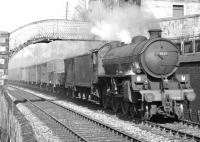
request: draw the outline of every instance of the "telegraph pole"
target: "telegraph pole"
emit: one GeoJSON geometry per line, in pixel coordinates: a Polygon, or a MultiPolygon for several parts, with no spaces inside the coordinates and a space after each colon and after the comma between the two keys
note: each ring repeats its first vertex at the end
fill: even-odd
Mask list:
{"type": "Polygon", "coordinates": [[[68,20],[68,0],[66,3],[66,20],[68,20]]]}

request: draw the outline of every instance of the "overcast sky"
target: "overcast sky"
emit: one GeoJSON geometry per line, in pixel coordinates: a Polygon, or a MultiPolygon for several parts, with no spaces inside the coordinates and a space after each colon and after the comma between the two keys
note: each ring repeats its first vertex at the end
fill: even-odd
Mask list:
{"type": "MultiPolygon", "coordinates": [[[[10,32],[24,25],[35,21],[47,19],[61,19],[65,18],[66,6],[67,0],[6,0],[0,0],[0,31],[6,31],[10,32]]],[[[75,4],[77,0],[68,0],[69,1],[71,2],[71,5],[75,5],[75,4]]]]}

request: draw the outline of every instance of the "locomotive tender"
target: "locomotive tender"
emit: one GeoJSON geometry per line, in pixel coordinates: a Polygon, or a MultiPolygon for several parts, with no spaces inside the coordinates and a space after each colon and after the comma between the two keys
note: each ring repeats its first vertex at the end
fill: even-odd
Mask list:
{"type": "Polygon", "coordinates": [[[124,44],[120,42],[112,42],[105,44],[99,48],[92,50],[88,53],[80,56],[75,56],[64,60],[65,72],[64,83],[66,94],[67,96],[71,96],[75,98],[81,98],[85,100],[96,100],[101,102],[104,108],[110,108],[115,112],[122,111],[123,114],[129,114],[134,117],[140,117],[144,119],[148,119],[157,114],[171,117],[175,117],[179,119],[183,118],[183,111],[185,104],[188,108],[190,103],[195,99],[196,95],[190,85],[190,79],[188,74],[175,74],[176,70],[179,64],[179,51],[176,45],[168,39],[161,38],[161,30],[149,30],[150,38],[148,39],[143,36],[137,36],[132,39],[132,43],[128,44],[124,44]]]}

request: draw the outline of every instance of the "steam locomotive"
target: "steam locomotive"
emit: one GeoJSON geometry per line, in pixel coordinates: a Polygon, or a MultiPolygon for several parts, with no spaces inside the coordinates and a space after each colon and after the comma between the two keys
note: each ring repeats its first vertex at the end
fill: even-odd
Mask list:
{"type": "MultiPolygon", "coordinates": [[[[91,50],[90,52],[82,55],[64,59],[64,74],[61,79],[62,83],[58,85],[57,84],[51,85],[53,89],[59,90],[63,87],[65,90],[66,95],[75,98],[80,98],[86,100],[92,100],[99,101],[105,109],[111,108],[115,112],[121,111],[125,115],[130,115],[133,117],[139,117],[143,119],[148,119],[157,114],[170,117],[174,117],[180,120],[183,116],[183,112],[185,105],[188,109],[191,101],[195,100],[196,95],[190,84],[190,78],[188,74],[177,74],[175,73],[179,64],[179,51],[175,44],[169,40],[161,37],[161,30],[156,29],[152,30],[149,30],[150,38],[148,39],[143,36],[135,36],[130,44],[126,44],[119,42],[111,42],[105,44],[99,48],[91,50]]],[[[46,84],[49,86],[51,82],[46,84]]]]}

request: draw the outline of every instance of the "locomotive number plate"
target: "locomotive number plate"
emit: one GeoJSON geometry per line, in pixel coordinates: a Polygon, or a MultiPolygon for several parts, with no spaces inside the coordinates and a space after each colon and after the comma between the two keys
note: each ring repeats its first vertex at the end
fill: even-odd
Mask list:
{"type": "Polygon", "coordinates": [[[165,56],[168,56],[168,52],[160,51],[162,52],[158,52],[156,55],[163,60],[165,56]]]}
{"type": "Polygon", "coordinates": [[[159,52],[159,55],[162,56],[168,56],[168,52],[159,52]]]}

